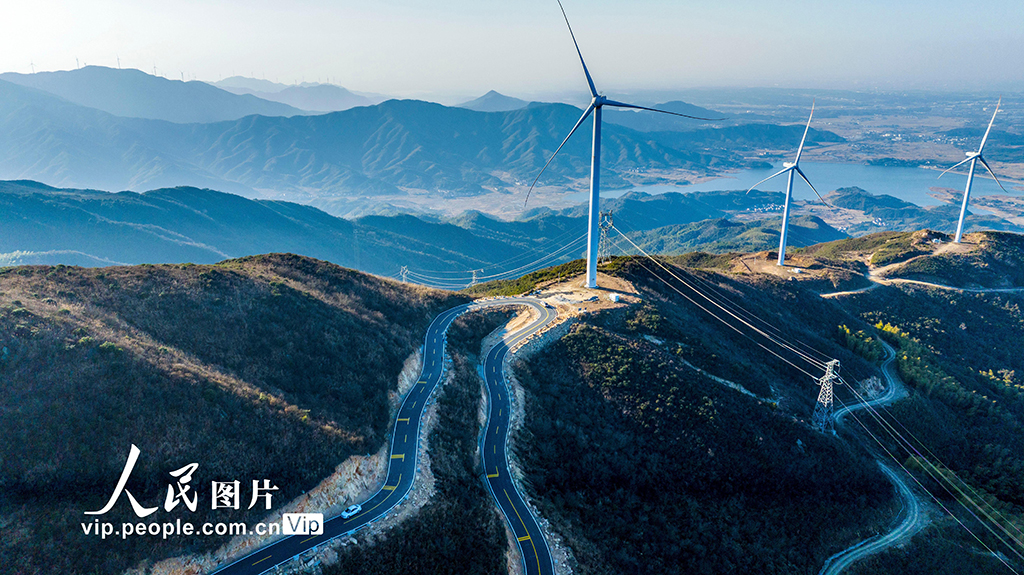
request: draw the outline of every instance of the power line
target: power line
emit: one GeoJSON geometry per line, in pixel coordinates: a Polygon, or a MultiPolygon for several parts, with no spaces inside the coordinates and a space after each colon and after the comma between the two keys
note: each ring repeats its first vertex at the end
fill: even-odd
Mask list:
{"type": "MultiPolygon", "coordinates": [[[[690,277],[706,286],[712,294],[705,296],[716,300],[718,304],[728,308],[735,313],[744,316],[748,321],[760,324],[765,329],[773,333],[778,337],[783,337],[781,331],[776,327],[731,301],[728,297],[721,293],[719,286],[702,277],[696,273],[691,273],[690,277]]],[[[806,353],[815,355],[819,357],[819,367],[823,370],[827,361],[831,360],[831,357],[802,342],[789,342],[793,345],[800,348],[806,353]]],[[[619,233],[624,235],[621,229],[615,228],[619,233]]],[[[628,225],[623,224],[628,230],[628,225]]],[[[641,251],[638,245],[637,250],[641,251]]]]}
{"type": "MultiPolygon", "coordinates": [[[[826,364],[812,357],[787,341],[783,337],[770,334],[750,322],[710,297],[682,278],[644,250],[618,229],[614,228],[628,242],[654,263],[682,284],[702,297],[719,309],[770,341],[790,351],[817,368],[824,370],[826,364]]],[[[729,323],[714,316],[725,324],[729,323]]],[[[664,283],[671,286],[668,282],[664,283]]]]}
{"type": "MultiPolygon", "coordinates": [[[[539,254],[543,255],[551,246],[560,245],[564,245],[564,241],[574,233],[578,233],[577,230],[570,229],[538,246],[527,246],[526,251],[517,255],[496,263],[489,264],[481,268],[476,269],[481,272],[493,268],[497,268],[529,257],[535,254],[539,254]]],[[[463,276],[473,270],[426,270],[418,269],[417,272],[424,274],[437,274],[442,275],[446,274],[463,276]]]]}
{"type": "MultiPolygon", "coordinates": [[[[995,537],[1020,557],[1024,558],[1018,550],[1004,539],[991,525],[992,523],[1011,540],[1024,548],[1019,538],[1010,532],[1002,523],[993,517],[993,512],[1017,531],[1021,531],[972,490],[974,498],[963,492],[956,483],[942,481],[938,468],[918,451],[890,425],[885,422],[873,407],[852,387],[848,386],[874,417],[882,423],[883,429],[901,445],[909,446],[908,453],[913,450],[923,462],[926,472],[937,481],[955,498],[957,497],[944,484],[948,482],[961,496],[957,499],[965,509],[995,537]],[[968,501],[984,516],[984,520],[977,516],[961,499],[968,501]],[[978,503],[976,499],[981,499],[992,511],[992,514],[978,503]],[[895,437],[902,437],[902,442],[895,437]]],[[[826,365],[826,375],[819,380],[822,387],[815,413],[815,421],[821,429],[825,429],[832,424],[831,402],[832,398],[832,383],[844,383],[835,372],[838,362],[834,365],[826,365]]],[[[638,264],[654,277],[662,282],[704,311],[708,313],[730,328],[746,337],[762,348],[809,376],[813,376],[778,353],[752,338],[706,307],[695,300],[649,268],[637,259],[638,264]]],[[[697,294],[714,303],[709,296],[684,280],[640,247],[621,231],[616,228],[620,235],[636,249],[678,281],[697,294]]],[[[923,489],[925,488],[864,424],[851,409],[850,413],[858,423],[879,445],[886,454],[923,489]]],[[[728,314],[778,345],[795,352],[791,345],[781,334],[776,338],[769,337],[762,331],[755,328],[732,313],[728,314]]],[[[954,514],[925,489],[930,496],[988,551],[993,551],[954,514]]],[[[993,553],[1011,572],[1018,573],[1003,558],[993,553]]],[[[721,310],[725,307],[720,304],[716,304],[721,310]]],[[[807,357],[801,354],[801,358],[809,361],[807,357]]],[[[956,478],[961,483],[970,488],[966,483],[956,478]]]]}
{"type": "Polygon", "coordinates": [[[407,274],[418,282],[425,285],[442,286],[460,289],[466,287],[473,281],[489,281],[497,279],[504,279],[514,276],[524,275],[542,268],[554,261],[566,256],[570,251],[579,245],[587,238],[585,233],[574,240],[555,251],[545,255],[538,259],[517,268],[490,275],[481,275],[470,270],[467,275],[460,277],[436,277],[409,270],[407,274]]]}

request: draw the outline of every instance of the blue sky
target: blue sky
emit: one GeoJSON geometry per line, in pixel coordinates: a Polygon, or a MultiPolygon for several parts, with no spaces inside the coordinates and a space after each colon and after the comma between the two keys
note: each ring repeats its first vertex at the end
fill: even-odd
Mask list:
{"type": "MultiPolygon", "coordinates": [[[[394,1],[302,0],[286,2],[227,0],[156,2],[145,0],[36,0],[5,7],[5,33],[0,36],[0,71],[72,69],[76,62],[115,66],[119,55],[123,66],[152,71],[154,65],[163,76],[215,80],[232,75],[251,75],[284,82],[328,80],[353,89],[399,95],[475,95],[491,89],[525,97],[586,89],[555,0],[394,1]]],[[[838,2],[725,0],[717,2],[565,0],[565,6],[599,88],[611,92],[729,86],[772,86],[805,88],[999,90],[1024,91],[1024,2],[999,0],[971,3],[867,0],[838,2]]]]}

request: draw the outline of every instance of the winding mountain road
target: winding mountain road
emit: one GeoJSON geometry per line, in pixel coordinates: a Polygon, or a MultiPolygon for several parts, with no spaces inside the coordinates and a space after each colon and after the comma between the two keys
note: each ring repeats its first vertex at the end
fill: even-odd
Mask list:
{"type": "MultiPolygon", "coordinates": [[[[929,522],[927,516],[921,513],[921,504],[909,485],[905,476],[879,460],[879,467],[895,487],[903,507],[900,513],[902,518],[896,526],[888,532],[862,541],[830,557],[820,572],[820,575],[837,575],[859,560],[907,540],[926,526],[929,522]]],[[[854,411],[881,406],[891,403],[905,396],[905,391],[894,370],[893,365],[896,355],[895,351],[889,344],[880,341],[884,347],[887,355],[882,364],[881,369],[888,385],[885,394],[869,401],[845,406],[834,413],[835,424],[843,425],[845,417],[854,411]]]]}
{"type": "Polygon", "coordinates": [[[486,485],[501,509],[519,545],[524,564],[525,573],[550,575],[554,572],[551,554],[539,525],[528,509],[509,472],[507,453],[507,437],[510,426],[511,394],[504,377],[503,363],[511,348],[524,339],[550,323],[558,316],[554,309],[538,304],[537,300],[519,299],[512,301],[533,307],[540,315],[526,329],[509,334],[489,350],[483,363],[483,369],[490,408],[481,443],[486,485]]]}
{"type": "Polygon", "coordinates": [[[432,392],[444,375],[444,361],[447,330],[455,319],[464,313],[492,307],[513,305],[530,307],[539,313],[528,325],[510,334],[490,350],[484,363],[489,401],[489,417],[482,444],[488,486],[517,538],[524,560],[525,574],[530,575],[552,575],[553,569],[550,552],[538,524],[511,479],[507,466],[506,441],[511,404],[504,380],[503,361],[510,348],[520,341],[533,335],[556,319],[557,313],[539,300],[530,298],[501,298],[460,305],[440,313],[428,327],[423,348],[423,367],[420,377],[405,397],[398,411],[392,436],[387,476],[383,486],[362,505],[362,510],[351,518],[334,517],[324,522],[323,534],[312,536],[287,536],[212,572],[218,575],[259,575],[312,549],[343,535],[349,535],[388,513],[406,498],[415,480],[419,439],[424,408],[432,392]]]}

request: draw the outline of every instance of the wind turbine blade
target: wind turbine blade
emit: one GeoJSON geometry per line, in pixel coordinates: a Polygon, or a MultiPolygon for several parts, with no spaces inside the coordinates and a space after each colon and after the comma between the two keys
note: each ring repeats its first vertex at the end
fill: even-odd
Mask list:
{"type": "Polygon", "coordinates": [[[775,177],[783,174],[792,169],[793,168],[785,168],[767,177],[753,185],[750,189],[747,190],[746,194],[748,194],[755,188],[759,185],[775,177]]]}
{"type": "Polygon", "coordinates": [[[525,200],[524,201],[524,209],[531,193],[541,176],[565,144],[579,127],[583,123],[593,110],[595,106],[591,105],[588,107],[572,129],[563,141],[558,147],[538,174],[534,181],[531,185],[525,200]]]}
{"type": "Polygon", "coordinates": [[[1003,191],[1009,193],[1003,186],[997,177],[994,172],[983,157],[979,156],[977,157],[983,165],[1003,191]]]}
{"type": "Polygon", "coordinates": [[[605,100],[603,105],[608,106],[644,110],[668,114],[692,119],[708,121],[721,121],[726,118],[717,118],[717,119],[698,117],[674,112],[647,107],[639,106],[615,101],[609,100],[605,100]]]}
{"type": "Polygon", "coordinates": [[[566,14],[560,0],[557,1],[559,5],[573,41],[580,59],[592,96],[597,98],[598,94],[595,85],[583,58],[581,52],[570,25],[566,14]]]}
{"type": "Polygon", "coordinates": [[[978,153],[981,154],[988,137],[991,130],[997,113],[998,113],[1001,102],[1001,97],[1000,97],[990,122],[981,142],[978,153]]]}
{"type": "Polygon", "coordinates": [[[812,106],[809,118],[807,122],[803,136],[797,152],[795,163],[799,162],[805,142],[809,129],[810,124],[813,117],[814,106],[814,102],[812,99],[812,106]]]}
{"type": "Polygon", "coordinates": [[[978,156],[972,156],[948,168],[941,173],[938,177],[941,178],[941,176],[962,165],[972,160],[978,156]]]}
{"type": "Polygon", "coordinates": [[[795,166],[794,169],[807,184],[814,192],[822,203],[827,206],[832,207],[818,192],[814,187],[806,176],[799,167],[795,166]]]}

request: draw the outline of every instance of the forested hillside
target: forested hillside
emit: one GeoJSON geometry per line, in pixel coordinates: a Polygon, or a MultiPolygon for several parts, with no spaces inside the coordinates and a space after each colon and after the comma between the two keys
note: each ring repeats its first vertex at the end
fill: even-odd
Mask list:
{"type": "MultiPolygon", "coordinates": [[[[128,538],[111,551],[110,541],[83,535],[78,522],[90,520],[83,511],[102,509],[134,443],[142,452],[127,488],[146,508],[164,500],[170,472],[192,462],[200,463],[192,482],[206,492],[211,480],[269,480],[281,489],[274,493],[275,508],[321,482],[349,455],[373,453],[382,446],[390,420],[388,394],[394,390],[405,359],[418,348],[428,323],[443,309],[467,299],[457,295],[398,284],[311,259],[288,255],[270,255],[227,261],[217,265],[175,265],[102,268],[28,267],[0,269],[0,435],[6,439],[0,446],[0,514],[18,529],[0,542],[0,564],[17,573],[117,573],[144,560],[215,549],[225,537],[128,538]]],[[[178,509],[160,516],[195,521],[257,521],[266,511],[217,509],[206,498],[194,514],[178,509]]],[[[123,501],[102,518],[106,522],[136,521],[132,508],[123,501]]]]}

